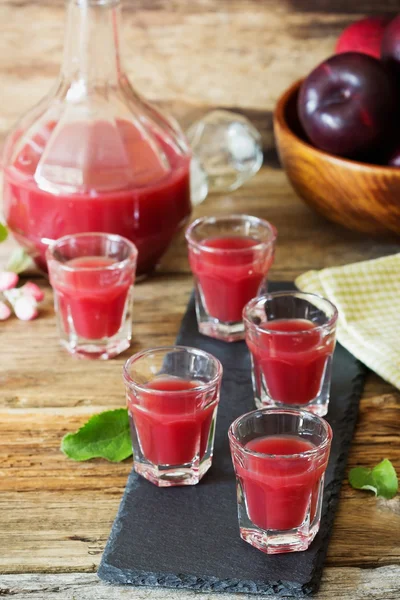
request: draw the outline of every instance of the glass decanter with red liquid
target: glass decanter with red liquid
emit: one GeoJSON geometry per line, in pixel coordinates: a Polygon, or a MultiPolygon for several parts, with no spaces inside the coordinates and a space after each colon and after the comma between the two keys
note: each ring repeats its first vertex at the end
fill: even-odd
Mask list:
{"type": "Polygon", "coordinates": [[[3,157],[4,175],[4,211],[7,224],[20,244],[25,247],[42,269],[46,268],[45,251],[50,242],[65,235],[83,232],[104,232],[122,235],[134,242],[139,250],[137,274],[146,274],[154,269],[176,233],[186,222],[191,212],[189,170],[191,154],[185,138],[177,126],[145,101],[133,90],[121,66],[119,50],[119,0],[69,0],[64,56],[60,75],[53,90],[21,119],[7,139],[3,157]]]}

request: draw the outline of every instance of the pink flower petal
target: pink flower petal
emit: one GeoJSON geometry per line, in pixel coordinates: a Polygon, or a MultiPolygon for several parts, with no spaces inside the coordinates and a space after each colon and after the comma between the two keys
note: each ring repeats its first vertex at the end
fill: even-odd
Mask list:
{"type": "Polygon", "coordinates": [[[0,271],[0,291],[3,291],[8,290],[13,288],[17,285],[19,278],[17,274],[13,272],[4,271],[0,271]]]}
{"type": "Polygon", "coordinates": [[[25,285],[20,288],[21,290],[24,294],[32,296],[37,302],[41,302],[44,298],[44,294],[43,290],[40,289],[38,285],[32,282],[27,282],[25,285]]]}
{"type": "Polygon", "coordinates": [[[38,315],[37,304],[33,297],[27,295],[17,299],[13,306],[16,316],[21,320],[27,321],[35,319],[38,315]]]}
{"type": "Polygon", "coordinates": [[[8,319],[11,315],[12,312],[9,306],[5,303],[1,301],[0,302],[0,321],[2,321],[8,319]]]}

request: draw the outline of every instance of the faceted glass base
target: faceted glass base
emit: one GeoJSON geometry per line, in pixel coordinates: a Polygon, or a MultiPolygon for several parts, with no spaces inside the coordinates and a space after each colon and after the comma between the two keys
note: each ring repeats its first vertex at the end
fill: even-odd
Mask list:
{"type": "Polygon", "coordinates": [[[90,359],[107,360],[115,357],[125,351],[130,347],[130,338],[126,338],[121,339],[117,337],[117,339],[110,338],[110,340],[106,341],[101,340],[94,343],[90,341],[69,341],[61,338],[61,345],[72,355],[82,359],[90,359]]]}
{"type": "Polygon", "coordinates": [[[264,394],[262,400],[255,396],[255,404],[258,409],[267,408],[290,408],[296,410],[305,410],[314,414],[318,416],[323,417],[327,414],[328,410],[329,402],[329,398],[325,398],[321,401],[320,397],[313,400],[309,403],[304,405],[290,404],[286,404],[275,401],[269,397],[264,394]]]}
{"type": "Polygon", "coordinates": [[[198,322],[198,326],[200,333],[206,336],[228,342],[233,342],[243,340],[245,336],[244,327],[243,322],[231,323],[224,323],[210,317],[206,320],[202,320],[198,322]]]}
{"type": "Polygon", "coordinates": [[[212,463],[212,457],[209,457],[200,462],[198,460],[188,464],[177,466],[168,465],[164,466],[161,465],[157,466],[145,462],[141,462],[134,460],[134,468],[136,472],[151,482],[159,487],[166,487],[190,485],[196,485],[210,468],[212,463]]]}
{"type": "Polygon", "coordinates": [[[307,550],[314,538],[318,530],[318,526],[312,531],[305,533],[301,532],[300,528],[297,530],[291,530],[287,532],[273,531],[266,531],[255,528],[240,528],[240,535],[242,539],[259,550],[268,554],[275,554],[302,551],[307,550]]]}

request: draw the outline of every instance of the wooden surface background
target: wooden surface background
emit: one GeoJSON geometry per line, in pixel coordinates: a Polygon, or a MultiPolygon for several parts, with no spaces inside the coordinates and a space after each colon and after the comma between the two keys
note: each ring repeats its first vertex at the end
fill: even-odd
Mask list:
{"type": "MultiPolygon", "coordinates": [[[[121,367],[126,357],[142,348],[171,343],[176,335],[192,284],[182,235],[169,251],[158,274],[136,287],[134,342],[129,352],[110,362],[85,362],[72,359],[58,347],[50,289],[44,279],[37,279],[47,292],[39,320],[25,323],[13,319],[0,324],[0,597],[39,599],[167,598],[171,600],[205,600],[206,594],[111,588],[98,583],[95,573],[131,467],[130,461],[115,466],[100,460],[79,464],[67,460],[58,449],[63,434],[79,427],[92,413],[124,404],[121,367]]],[[[288,85],[332,52],[335,37],[346,24],[364,14],[382,12],[378,0],[283,0],[126,0],[123,20],[125,64],[132,81],[139,91],[167,106],[185,125],[204,111],[219,105],[246,113],[263,132],[266,165],[254,179],[235,193],[209,197],[194,215],[246,212],[270,219],[279,230],[278,250],[271,278],[287,280],[308,269],[346,263],[396,252],[400,249],[399,239],[375,239],[354,234],[330,224],[311,212],[296,197],[277,164],[271,136],[271,112],[278,96],[288,85]]],[[[371,495],[353,490],[344,482],[319,600],[400,599],[400,497],[390,501],[377,500],[371,495]]],[[[4,136],[14,120],[45,93],[58,72],[63,36],[63,0],[0,0],[0,82],[1,88],[0,135],[4,136]]],[[[388,456],[400,473],[400,394],[374,375],[370,375],[361,404],[360,417],[348,465],[371,465],[388,456]]],[[[4,261],[13,243],[0,245],[0,264],[4,261]]],[[[399,2],[386,1],[385,10],[400,10],[399,2]]]]}

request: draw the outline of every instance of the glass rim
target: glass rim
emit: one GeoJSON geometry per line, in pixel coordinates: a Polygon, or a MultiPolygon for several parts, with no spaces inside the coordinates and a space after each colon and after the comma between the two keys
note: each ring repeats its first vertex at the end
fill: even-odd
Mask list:
{"type": "MultiPolygon", "coordinates": [[[[313,333],[317,330],[326,329],[336,324],[339,315],[337,307],[332,302],[326,298],[317,294],[299,291],[283,291],[279,292],[273,292],[261,295],[250,300],[244,307],[242,315],[245,326],[249,328],[254,329],[268,335],[272,335],[281,336],[299,334],[309,334],[313,333]],[[300,329],[295,332],[291,331],[281,331],[265,328],[258,325],[251,321],[247,313],[256,306],[259,302],[281,297],[294,297],[299,295],[307,298],[307,297],[321,301],[333,309],[331,317],[329,317],[327,322],[319,325],[316,324],[313,329],[300,329]]],[[[291,319],[295,317],[287,317],[287,319],[291,319]]]]}
{"type": "Polygon", "coordinates": [[[123,367],[123,378],[127,386],[132,387],[148,394],[159,394],[161,390],[156,390],[149,388],[145,385],[137,382],[132,378],[128,370],[135,362],[149,355],[160,352],[174,351],[194,353],[214,362],[217,368],[217,373],[210,381],[202,383],[188,390],[163,390],[162,393],[167,394],[177,395],[208,390],[216,386],[222,377],[223,369],[221,362],[210,353],[194,347],[178,345],[172,346],[164,346],[156,347],[141,351],[131,356],[125,363],[123,367]]]}
{"type": "Polygon", "coordinates": [[[244,214],[232,214],[225,216],[221,215],[217,216],[203,217],[198,218],[189,225],[185,233],[185,237],[188,244],[200,249],[204,252],[221,255],[226,254],[239,253],[245,250],[258,250],[273,245],[277,238],[277,228],[271,223],[264,219],[250,215],[244,214]],[[193,232],[199,225],[208,224],[215,224],[222,220],[227,221],[232,221],[247,220],[251,221],[256,225],[261,225],[268,229],[270,235],[270,239],[258,242],[257,244],[248,248],[224,249],[205,246],[202,242],[203,240],[198,241],[193,239],[193,232]]]}
{"type": "Polygon", "coordinates": [[[68,234],[57,239],[50,243],[46,250],[46,261],[48,262],[50,258],[55,261],[64,269],[70,271],[78,271],[82,272],[91,271],[107,271],[121,268],[130,262],[137,262],[138,250],[135,244],[128,239],[121,235],[102,232],[80,232],[82,233],[68,234]],[[110,239],[113,241],[121,242],[129,248],[130,254],[125,258],[112,263],[108,265],[96,267],[97,266],[90,267],[72,266],[62,262],[55,254],[59,245],[73,239],[82,239],[86,237],[89,238],[101,238],[110,239]]]}
{"type": "MultiPolygon", "coordinates": [[[[254,456],[260,458],[267,458],[294,459],[314,456],[319,454],[329,446],[333,437],[333,432],[329,423],[324,419],[315,414],[305,410],[291,409],[287,408],[264,408],[251,411],[240,416],[231,424],[228,431],[228,435],[230,442],[239,447],[240,451],[250,456],[254,456]],[[241,420],[250,415],[258,414],[273,414],[279,413],[290,414],[294,416],[308,417],[322,424],[325,434],[325,438],[315,447],[299,453],[285,454],[280,454],[264,453],[251,450],[245,447],[236,435],[235,431],[241,420]]],[[[264,437],[260,435],[259,437],[264,437]]]]}

